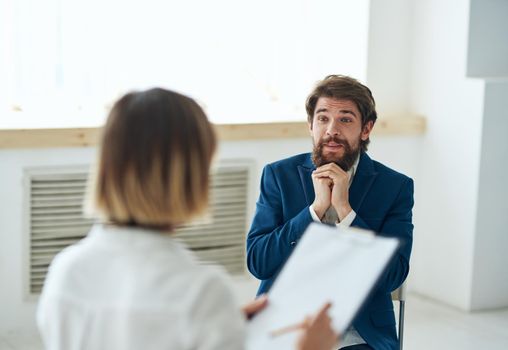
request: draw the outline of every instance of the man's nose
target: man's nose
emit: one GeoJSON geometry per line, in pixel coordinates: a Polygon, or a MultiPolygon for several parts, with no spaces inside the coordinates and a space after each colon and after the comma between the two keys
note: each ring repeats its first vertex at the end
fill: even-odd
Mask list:
{"type": "Polygon", "coordinates": [[[339,123],[334,120],[332,120],[329,124],[327,128],[327,134],[332,136],[334,135],[338,135],[340,134],[340,130],[339,123]]]}

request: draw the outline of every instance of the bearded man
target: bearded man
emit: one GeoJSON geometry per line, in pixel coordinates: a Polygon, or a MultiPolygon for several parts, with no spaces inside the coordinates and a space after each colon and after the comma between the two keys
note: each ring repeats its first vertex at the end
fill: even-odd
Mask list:
{"type": "MultiPolygon", "coordinates": [[[[390,350],[398,349],[398,345],[391,293],[401,285],[408,276],[412,239],[413,180],[371,159],[366,153],[370,134],[377,118],[374,99],[369,88],[349,76],[331,75],[318,83],[307,99],[306,104],[309,130],[313,141],[313,152],[298,155],[266,165],[261,178],[260,194],[252,224],[247,237],[247,263],[249,271],[261,281],[258,294],[266,293],[307,227],[313,221],[344,227],[354,226],[374,231],[384,235],[399,238],[402,243],[395,256],[378,282],[371,296],[341,340],[340,349],[361,349],[390,350]]],[[[348,281],[340,280],[338,282],[348,289],[348,281]]]]}

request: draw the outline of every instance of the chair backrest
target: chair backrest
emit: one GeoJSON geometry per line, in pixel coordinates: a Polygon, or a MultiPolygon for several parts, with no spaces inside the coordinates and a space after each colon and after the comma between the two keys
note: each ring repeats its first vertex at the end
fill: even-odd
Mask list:
{"type": "Polygon", "coordinates": [[[399,288],[392,292],[391,295],[392,300],[397,301],[405,301],[405,284],[402,284],[399,288]]]}

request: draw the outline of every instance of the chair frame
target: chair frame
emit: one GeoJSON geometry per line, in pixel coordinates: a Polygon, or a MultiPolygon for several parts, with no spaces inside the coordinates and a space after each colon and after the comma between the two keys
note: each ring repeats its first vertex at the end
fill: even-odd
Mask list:
{"type": "Polygon", "coordinates": [[[399,349],[399,350],[403,350],[404,328],[405,303],[405,284],[402,284],[400,287],[391,293],[392,300],[395,300],[399,302],[399,306],[398,327],[399,349]]]}

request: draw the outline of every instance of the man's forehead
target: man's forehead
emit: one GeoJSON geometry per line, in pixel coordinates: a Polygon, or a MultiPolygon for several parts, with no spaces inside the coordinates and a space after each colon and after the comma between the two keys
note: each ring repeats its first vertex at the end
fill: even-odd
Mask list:
{"type": "Polygon", "coordinates": [[[315,113],[324,110],[331,111],[350,110],[356,113],[355,114],[359,112],[354,102],[350,100],[344,99],[337,99],[329,97],[320,97],[316,104],[315,113]]]}

